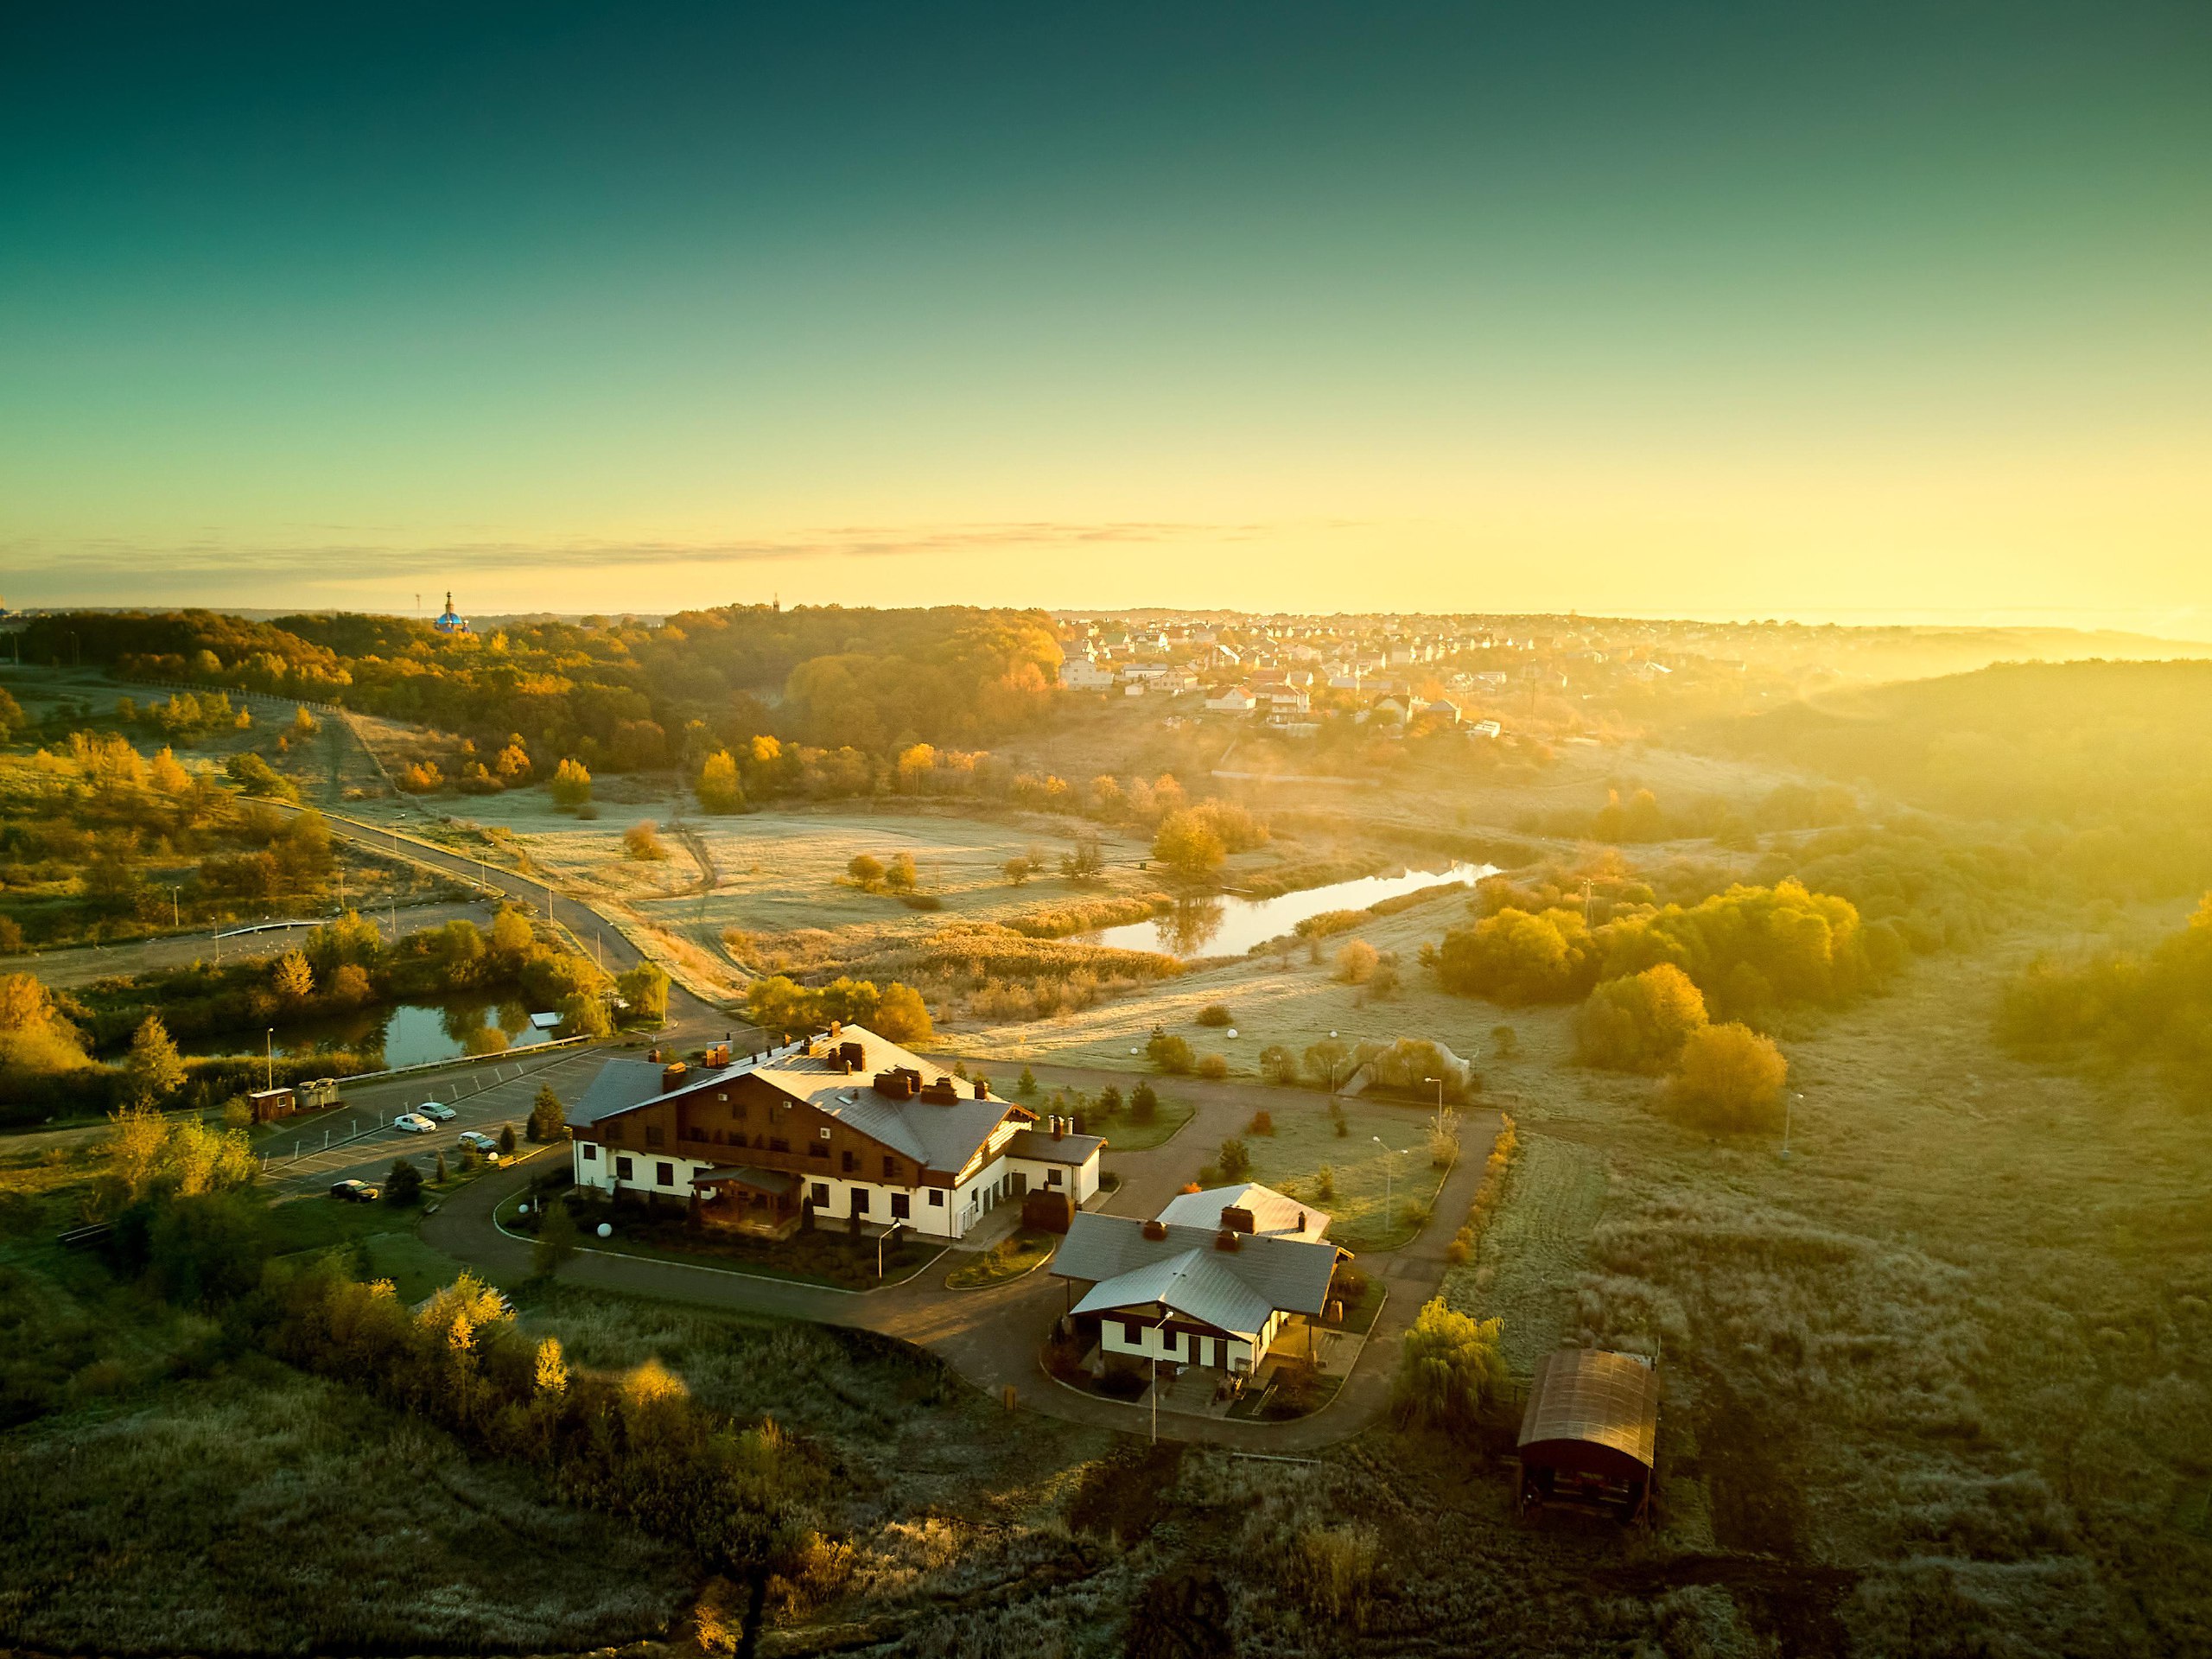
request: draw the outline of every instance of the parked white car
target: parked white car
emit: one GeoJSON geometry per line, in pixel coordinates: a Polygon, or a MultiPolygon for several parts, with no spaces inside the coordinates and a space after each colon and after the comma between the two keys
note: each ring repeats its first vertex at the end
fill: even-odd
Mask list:
{"type": "Polygon", "coordinates": [[[457,1114],[451,1106],[432,1101],[425,1102],[416,1109],[418,1114],[441,1122],[452,1121],[457,1114]]]}
{"type": "Polygon", "coordinates": [[[497,1154],[499,1142],[493,1137],[474,1130],[462,1132],[458,1137],[461,1146],[481,1154],[497,1154]]]}
{"type": "Polygon", "coordinates": [[[434,1132],[435,1127],[430,1119],[415,1112],[402,1113],[393,1120],[393,1127],[402,1132],[416,1134],[434,1132]]]}

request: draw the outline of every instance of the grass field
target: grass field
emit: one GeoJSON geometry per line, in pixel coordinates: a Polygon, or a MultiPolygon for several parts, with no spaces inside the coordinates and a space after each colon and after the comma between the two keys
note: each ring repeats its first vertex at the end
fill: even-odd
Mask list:
{"type": "MultiPolygon", "coordinates": [[[[1345,1102],[1346,1135],[1337,1135],[1324,1096],[1285,1090],[1281,1109],[1271,1109],[1274,1134],[1241,1133],[1251,1159],[1250,1179],[1310,1204],[1332,1215],[1331,1240],[1357,1251],[1388,1250],[1402,1247],[1421,1230],[1404,1213],[1409,1204],[1426,1212],[1447,1172],[1432,1166],[1426,1144],[1428,1116],[1416,1109],[1345,1102]],[[1325,1166],[1330,1169],[1332,1196],[1323,1197],[1319,1173],[1325,1166]]],[[[1187,1150],[1193,1165],[1216,1162],[1218,1148],[1193,1146],[1187,1150]]],[[[1473,1130],[1462,1129],[1463,1153],[1477,1139],[1473,1130]]]]}
{"type": "Polygon", "coordinates": [[[1452,1306],[1480,1318],[1501,1317],[1503,1348],[1513,1373],[1526,1378],[1538,1359],[1573,1331],[1577,1292],[1605,1199],[1605,1174],[1603,1159],[1592,1148],[1577,1142],[1524,1133],[1503,1207],[1490,1227],[1478,1255],[1447,1271],[1445,1296],[1452,1306]]]}

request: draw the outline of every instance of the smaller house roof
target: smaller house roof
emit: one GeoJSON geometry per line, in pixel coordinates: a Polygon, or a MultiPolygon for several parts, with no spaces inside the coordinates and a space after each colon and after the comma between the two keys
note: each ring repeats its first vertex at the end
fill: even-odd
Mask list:
{"type": "Polygon", "coordinates": [[[1554,1351],[1539,1362],[1517,1441],[1522,1449],[1541,1443],[1572,1441],[1602,1446],[1630,1458],[1648,1470],[1654,1464],[1659,1398],[1657,1370],[1638,1356],[1592,1349],[1573,1348],[1554,1351]]]}
{"type": "Polygon", "coordinates": [[[1096,1284],[1071,1310],[1077,1315],[1154,1304],[1224,1332],[1248,1336],[1256,1335],[1274,1310],[1269,1301],[1218,1262],[1220,1253],[1190,1248],[1175,1255],[1096,1284]]]}
{"type": "MultiPolygon", "coordinates": [[[[1084,1300],[1084,1309],[1160,1301],[1153,1278],[1127,1278],[1195,1255],[1231,1276],[1269,1308],[1316,1314],[1323,1308],[1341,1251],[1334,1245],[1270,1235],[1242,1237],[1235,1251],[1217,1249],[1217,1229],[1145,1223],[1136,1218],[1079,1211],[1050,1263],[1054,1275],[1092,1284],[1084,1300]],[[1147,1226],[1156,1226],[1161,1236],[1147,1237],[1147,1226]],[[1127,1296],[1123,1300],[1101,1301],[1106,1296],[1127,1296]]],[[[1214,1281],[1210,1273],[1186,1274],[1196,1296],[1214,1281]]],[[[1228,1325],[1196,1307],[1184,1310],[1225,1329],[1255,1328],[1228,1325]]],[[[1163,1274],[1156,1281],[1163,1285],[1185,1282],[1173,1274],[1163,1274]]]]}
{"type": "Polygon", "coordinates": [[[1016,1132],[1004,1147],[1005,1155],[1025,1160],[1081,1166],[1106,1143],[1103,1136],[1067,1133],[1055,1139],[1049,1132],[1033,1128],[1026,1128],[1016,1132]]]}
{"type": "Polygon", "coordinates": [[[1325,1236],[1332,1218],[1328,1214],[1301,1204],[1276,1191],[1256,1183],[1249,1182],[1176,1196],[1159,1214],[1158,1219],[1169,1224],[1219,1230],[1224,1208],[1242,1208],[1252,1212],[1255,1234],[1318,1241],[1325,1236]]]}

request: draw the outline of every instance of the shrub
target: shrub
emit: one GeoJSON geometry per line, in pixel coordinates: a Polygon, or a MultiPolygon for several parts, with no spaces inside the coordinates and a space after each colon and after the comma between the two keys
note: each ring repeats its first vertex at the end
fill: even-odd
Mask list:
{"type": "Polygon", "coordinates": [[[498,1144],[502,1155],[512,1155],[517,1149],[517,1136],[512,1124],[509,1122],[502,1125],[498,1139],[498,1144]]]}
{"type": "Polygon", "coordinates": [[[1739,1023],[1702,1027],[1685,1040],[1669,1092],[1678,1109],[1691,1121],[1704,1127],[1729,1131],[1752,1129],[1771,1123],[1787,1076],[1787,1061],[1772,1040],[1739,1023]]]}
{"type": "Polygon", "coordinates": [[[1109,1118],[1120,1111],[1122,1105],[1122,1098],[1119,1089],[1110,1084],[1103,1088],[1096,1097],[1095,1107],[1096,1114],[1102,1118],[1109,1118]]]}
{"type": "Polygon", "coordinates": [[[717,750],[706,758],[695,786],[695,794],[702,810],[714,815],[728,815],[742,811],[747,803],[734,759],[727,750],[717,750]]]}
{"type": "Polygon", "coordinates": [[[647,820],[635,824],[625,832],[622,839],[626,857],[632,861],[665,861],[671,857],[669,850],[658,836],[657,822],[647,820]]]}
{"type": "Polygon", "coordinates": [[[903,891],[897,893],[899,903],[911,910],[924,912],[934,912],[943,909],[943,900],[938,894],[906,891],[903,891]]]}
{"type": "Polygon", "coordinates": [[[868,855],[860,854],[849,860],[848,876],[863,889],[872,890],[882,882],[885,875],[885,868],[881,861],[868,855]]]}
{"type": "Polygon", "coordinates": [[[1296,1083],[1299,1074],[1298,1060],[1290,1050],[1280,1045],[1271,1045],[1262,1049],[1258,1058],[1258,1067],[1262,1078],[1271,1084],[1286,1087],[1296,1083]]]}
{"type": "Polygon", "coordinates": [[[1305,1072],[1316,1087],[1331,1089],[1348,1074],[1347,1065],[1351,1055],[1350,1046],[1332,1037],[1311,1045],[1304,1051],[1303,1062],[1305,1072]]]}
{"type": "Polygon", "coordinates": [[[666,972],[651,960],[641,960],[637,965],[617,976],[614,988],[633,1019],[657,1024],[665,1020],[670,980],[666,972]]]}
{"type": "Polygon", "coordinates": [[[398,1207],[410,1207],[418,1200],[423,1183],[423,1175],[410,1159],[400,1158],[394,1160],[387,1174],[383,1188],[383,1198],[387,1204],[398,1207]]]}
{"type": "Polygon", "coordinates": [[[912,988],[895,981],[885,988],[875,1009],[872,1029],[888,1040],[905,1046],[930,1040],[934,1035],[932,1022],[921,995],[912,988]]]}
{"type": "Polygon", "coordinates": [[[1275,1131],[1270,1113],[1263,1109],[1255,1112],[1248,1125],[1248,1133],[1252,1135],[1271,1136],[1275,1131]]]}
{"type": "Polygon", "coordinates": [[[1198,1058],[1195,1072],[1200,1078],[1210,1081],[1222,1081],[1229,1077],[1230,1069],[1227,1058],[1219,1053],[1209,1053],[1198,1058]]]}
{"type": "Polygon", "coordinates": [[[1195,1023],[1200,1026],[1217,1028],[1226,1027],[1232,1023],[1232,1014],[1225,1004],[1211,1003],[1201,1009],[1195,1017],[1195,1023]]]}
{"type": "Polygon", "coordinates": [[[574,1254],[577,1245],[577,1231],[564,1201],[555,1199],[546,1208],[538,1226],[532,1252],[534,1272],[541,1276],[550,1276],[574,1254]]]}
{"type": "Polygon", "coordinates": [[[1156,1119],[1159,1102],[1156,1093],[1148,1083],[1140,1083],[1133,1090],[1129,1097],[1131,1116],[1134,1122],[1139,1124],[1149,1124],[1156,1119]]]}
{"type": "Polygon", "coordinates": [[[1363,940],[1356,939],[1349,942],[1339,950],[1336,957],[1337,976],[1347,982],[1358,985],[1366,982],[1373,974],[1379,957],[1376,949],[1363,940]]]}
{"type": "Polygon", "coordinates": [[[885,886],[895,893],[912,892],[918,885],[918,876],[915,861],[912,853],[902,851],[894,855],[884,868],[882,880],[885,886]]]}
{"type": "Polygon", "coordinates": [[[1037,1091],[1038,1083],[1031,1069],[1025,1065],[1017,1081],[1016,1090],[1019,1096],[1025,1099],[1033,1096],[1037,1091]]]}
{"type": "Polygon", "coordinates": [[[1155,1027],[1146,1046],[1147,1058],[1161,1071],[1177,1075],[1188,1074],[1196,1064],[1194,1052],[1187,1040],[1178,1035],[1171,1034],[1155,1027]]]}
{"type": "Polygon", "coordinates": [[[1569,1000],[1585,993],[1597,980],[1600,959],[1580,912],[1554,908],[1536,915],[1509,906],[1469,927],[1447,931],[1437,953],[1439,982],[1447,992],[1484,998],[1508,1006],[1569,1000]]]}
{"type": "Polygon", "coordinates": [[[1314,1192],[1317,1201],[1326,1204],[1333,1201],[1336,1196],[1332,1166],[1323,1164],[1318,1169],[1314,1183],[1314,1192]]]}
{"type": "Polygon", "coordinates": [[[1242,1139],[1232,1137],[1221,1143],[1215,1164],[1224,1181],[1232,1183],[1243,1180],[1248,1176],[1250,1169],[1249,1149],[1242,1139]]]}

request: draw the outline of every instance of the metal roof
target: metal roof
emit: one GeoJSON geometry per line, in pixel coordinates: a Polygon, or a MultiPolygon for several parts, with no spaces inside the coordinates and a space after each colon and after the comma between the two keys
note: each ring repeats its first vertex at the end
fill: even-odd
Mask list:
{"type": "Polygon", "coordinates": [[[1159,1219],[1167,1224],[1219,1230],[1222,1209],[1239,1206],[1253,1213],[1256,1234],[1317,1240],[1325,1235],[1332,1219],[1329,1215],[1257,1183],[1245,1183],[1179,1195],[1160,1211],[1159,1219]]]}
{"type": "Polygon", "coordinates": [[[1660,1383],[1656,1368],[1637,1356],[1592,1349],[1573,1348],[1554,1351],[1539,1362],[1518,1438],[1522,1448],[1539,1442],[1578,1441],[1605,1446],[1630,1457],[1649,1470],[1654,1463],[1660,1383]]]}
{"type": "Polygon", "coordinates": [[[1235,1260],[1231,1253],[1191,1248],[1169,1259],[1137,1268],[1096,1285],[1074,1307],[1073,1313],[1083,1314],[1156,1304],[1226,1332],[1255,1338],[1274,1311],[1268,1300],[1239,1279],[1224,1262],[1235,1260]]]}
{"type": "MultiPolygon", "coordinates": [[[[1143,1236],[1147,1224],[1138,1219],[1079,1211],[1052,1259],[1050,1270],[1057,1276],[1092,1284],[1083,1305],[1095,1311],[1096,1299],[1126,1277],[1198,1255],[1268,1308],[1316,1314],[1322,1311],[1340,1253],[1335,1245],[1274,1236],[1244,1236],[1234,1252],[1217,1249],[1217,1230],[1167,1224],[1158,1240],[1143,1236]]],[[[1173,1274],[1124,1287],[1143,1292],[1135,1301],[1158,1301],[1164,1299],[1146,1290],[1147,1285],[1177,1283],[1173,1274]]],[[[1189,1280],[1198,1295],[1214,1281],[1210,1274],[1192,1274],[1189,1280]]],[[[1229,1325],[1192,1308],[1185,1310],[1225,1329],[1249,1329],[1252,1326],[1229,1325]]]]}
{"type": "Polygon", "coordinates": [[[1004,1147],[1005,1155],[1043,1162],[1081,1166],[1098,1149],[1106,1144],[1103,1137],[1068,1133],[1056,1138],[1043,1129],[1029,1128],[1018,1131],[1004,1147]]]}
{"type": "Polygon", "coordinates": [[[729,1066],[689,1072],[677,1088],[663,1090],[664,1067],[652,1062],[619,1058],[608,1060],[565,1118],[573,1128],[590,1128],[607,1117],[657,1101],[692,1096],[747,1075],[757,1077],[791,1099],[806,1102],[862,1134],[942,1174],[958,1175],[1010,1115],[1025,1120],[1033,1116],[1024,1108],[993,1097],[975,1098],[974,1085],[858,1026],[845,1026],[821,1055],[810,1055],[807,1040],[784,1045],[760,1057],[745,1056],[729,1066]],[[925,1083],[949,1079],[961,1092],[955,1101],[894,1100],[874,1091],[871,1074],[905,1067],[916,1071],[925,1083]],[[859,1044],[866,1055],[859,1071],[846,1073],[829,1057],[842,1044],[859,1044]]]}

